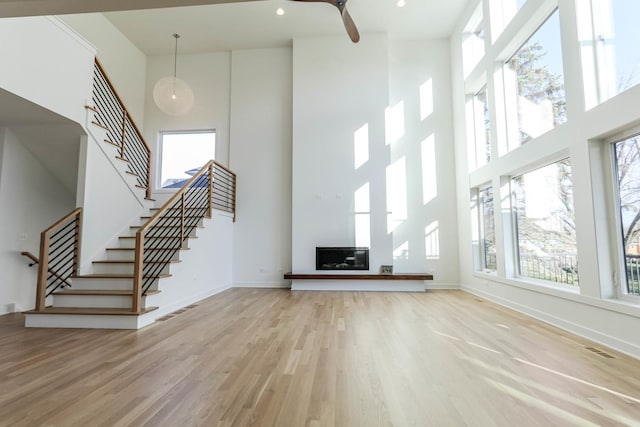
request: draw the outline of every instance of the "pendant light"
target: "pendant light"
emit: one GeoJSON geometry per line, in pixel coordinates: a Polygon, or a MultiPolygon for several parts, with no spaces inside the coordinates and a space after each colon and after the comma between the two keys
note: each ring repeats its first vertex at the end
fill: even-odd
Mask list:
{"type": "Polygon", "coordinates": [[[156,104],[160,110],[169,115],[174,116],[181,116],[187,114],[193,105],[194,101],[193,91],[187,83],[177,77],[177,55],[179,34],[172,34],[175,39],[174,60],[174,71],[173,76],[163,77],[155,84],[153,91],[153,97],[156,104]]]}

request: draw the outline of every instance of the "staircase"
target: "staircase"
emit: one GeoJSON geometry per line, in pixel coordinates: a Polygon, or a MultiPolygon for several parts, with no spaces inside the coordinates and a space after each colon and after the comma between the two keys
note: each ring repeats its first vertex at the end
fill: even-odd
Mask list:
{"type": "MultiPolygon", "coordinates": [[[[187,237],[186,242],[179,250],[174,252],[169,263],[163,265],[150,282],[149,290],[141,298],[140,312],[133,311],[135,251],[136,233],[142,225],[150,219],[152,215],[158,212],[159,208],[150,208],[147,215],[141,216],[138,225],[131,227],[131,232],[118,238],[119,246],[106,248],[104,259],[93,261],[93,273],[84,275],[75,275],[70,278],[71,287],[61,287],[49,296],[50,305],[41,310],[34,310],[25,313],[25,327],[75,327],[88,328],[95,327],[115,329],[137,329],[154,321],[156,317],[152,313],[159,308],[153,301],[161,292],[161,280],[172,276],[170,270],[172,264],[181,262],[180,257],[182,251],[189,250],[188,243],[190,239],[197,238],[196,230],[203,227],[203,219],[198,220],[197,225],[187,237]]],[[[161,245],[158,251],[167,249],[161,244],[168,239],[163,237],[154,239],[161,245]]]]}
{"type": "MultiPolygon", "coordinates": [[[[171,311],[185,306],[212,292],[208,289],[182,293],[170,271],[190,252],[190,244],[199,231],[205,233],[204,225],[216,214],[217,218],[235,219],[235,174],[222,165],[212,160],[208,162],[177,192],[162,207],[156,207],[150,196],[150,174],[151,152],[97,61],[94,79],[94,105],[87,107],[89,124],[97,129],[97,139],[105,145],[104,151],[117,160],[114,164],[132,192],[141,192],[139,199],[146,209],[110,247],[81,274],[79,256],[81,240],[82,209],[78,208],[58,221],[42,233],[35,310],[25,312],[25,327],[137,329],[145,326],[171,311]],[[104,96],[109,90],[113,94],[104,96]]],[[[182,289],[190,289],[187,282],[182,289]]]]}

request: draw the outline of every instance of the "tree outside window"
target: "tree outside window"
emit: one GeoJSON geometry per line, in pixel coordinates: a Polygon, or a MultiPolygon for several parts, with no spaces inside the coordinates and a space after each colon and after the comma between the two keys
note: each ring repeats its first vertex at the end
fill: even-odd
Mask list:
{"type": "Polygon", "coordinates": [[[558,162],[513,178],[512,180],[513,212],[517,245],[519,274],[526,277],[559,283],[567,285],[578,286],[578,266],[571,172],[571,166],[568,160],[558,162]]]}
{"type": "Polygon", "coordinates": [[[562,58],[560,46],[560,33],[559,14],[557,9],[524,45],[508,60],[503,68],[508,134],[508,151],[541,135],[567,121],[562,58]]]}

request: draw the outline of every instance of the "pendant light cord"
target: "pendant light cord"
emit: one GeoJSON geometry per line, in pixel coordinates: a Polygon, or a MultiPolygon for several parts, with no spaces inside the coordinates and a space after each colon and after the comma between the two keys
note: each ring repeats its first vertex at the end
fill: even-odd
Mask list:
{"type": "Polygon", "coordinates": [[[179,34],[176,33],[172,35],[175,39],[174,59],[174,79],[176,78],[177,74],[177,54],[178,42],[179,34]]]}

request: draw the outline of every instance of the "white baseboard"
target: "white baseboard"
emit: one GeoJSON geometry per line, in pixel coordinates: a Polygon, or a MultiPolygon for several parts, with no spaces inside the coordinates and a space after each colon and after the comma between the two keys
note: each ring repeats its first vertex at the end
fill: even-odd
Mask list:
{"type": "Polygon", "coordinates": [[[430,281],[425,281],[427,291],[428,290],[458,290],[462,288],[459,283],[434,282],[430,281]]]}
{"type": "Polygon", "coordinates": [[[237,283],[234,283],[232,287],[239,288],[280,288],[289,289],[292,285],[288,282],[241,282],[237,283]]]}
{"type": "Polygon", "coordinates": [[[462,285],[461,289],[466,292],[475,295],[511,309],[567,331],[579,336],[593,341],[640,360],[640,346],[600,332],[566,320],[531,307],[484,292],[478,289],[462,285]]]}

